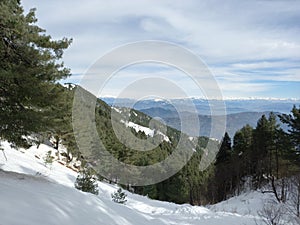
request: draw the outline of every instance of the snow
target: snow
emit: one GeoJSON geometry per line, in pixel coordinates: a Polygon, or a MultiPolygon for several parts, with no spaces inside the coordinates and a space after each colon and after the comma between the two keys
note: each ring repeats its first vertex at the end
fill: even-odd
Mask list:
{"type": "Polygon", "coordinates": [[[122,113],[123,112],[119,109],[115,107],[110,107],[113,109],[118,113],[122,113]]]}
{"type": "MultiPolygon", "coordinates": [[[[138,124],[134,123],[130,121],[129,122],[127,121],[121,120],[120,122],[125,124],[126,127],[130,127],[134,129],[137,133],[138,132],[140,131],[146,133],[144,134],[150,137],[153,137],[155,133],[155,130],[153,129],[151,129],[147,127],[142,126],[138,124]]],[[[170,141],[169,137],[164,134],[160,131],[157,131],[157,135],[158,134],[162,136],[164,141],[169,142],[170,142],[170,141]]]]}
{"type": "Polygon", "coordinates": [[[138,116],[136,112],[134,111],[131,112],[136,116],[138,116]]]}
{"type": "Polygon", "coordinates": [[[250,215],[255,216],[257,216],[257,212],[262,210],[263,207],[265,202],[269,200],[274,198],[273,194],[269,193],[263,193],[259,191],[251,191],[253,192],[244,193],[238,196],[233,197],[225,201],[216,204],[210,207],[209,208],[213,211],[217,212],[220,211],[232,213],[237,213],[242,216],[250,215]]]}
{"type": "Polygon", "coordinates": [[[140,132],[139,131],[143,132],[148,136],[153,137],[154,135],[154,130],[147,127],[142,126],[134,123],[130,121],[128,122],[126,121],[125,123],[126,127],[130,127],[134,129],[135,129],[136,132],[140,132]]]}
{"type": "Polygon", "coordinates": [[[192,141],[194,140],[194,137],[188,137],[189,140],[192,141]]]}
{"type": "Polygon", "coordinates": [[[39,149],[34,146],[27,150],[22,149],[18,150],[11,148],[7,142],[1,142],[3,148],[8,159],[7,162],[0,152],[0,209],[1,213],[0,224],[7,225],[39,225],[70,224],[74,225],[78,224],[123,225],[197,225],[255,225],[255,218],[259,220],[256,210],[262,207],[263,199],[271,198],[270,194],[264,194],[257,192],[251,192],[208,207],[197,206],[193,206],[186,204],[181,205],[153,200],[146,197],[130,193],[126,191],[127,196],[127,203],[123,205],[112,202],[111,198],[111,194],[118,189],[118,185],[113,185],[103,182],[98,182],[99,188],[99,196],[82,192],[74,188],[74,182],[78,173],[55,161],[53,162],[52,166],[45,166],[43,158],[48,151],[57,151],[47,145],[40,145],[39,149]]]}
{"type": "Polygon", "coordinates": [[[169,137],[162,133],[163,132],[158,131],[157,133],[162,136],[164,141],[169,142],[171,142],[169,138],[169,137]]]}

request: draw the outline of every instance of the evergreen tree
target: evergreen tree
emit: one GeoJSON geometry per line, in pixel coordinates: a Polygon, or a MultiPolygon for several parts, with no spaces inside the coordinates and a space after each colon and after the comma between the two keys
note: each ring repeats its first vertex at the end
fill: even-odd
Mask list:
{"type": "Polygon", "coordinates": [[[127,194],[126,196],[125,191],[124,193],[120,187],[117,191],[112,194],[111,193],[112,201],[113,201],[120,204],[124,204],[128,201],[126,200],[127,194]]]}
{"type": "Polygon", "coordinates": [[[274,176],[277,165],[276,157],[278,157],[278,152],[277,146],[279,141],[277,138],[277,134],[279,129],[279,125],[277,124],[276,117],[274,113],[270,113],[268,120],[264,114],[259,120],[253,134],[253,143],[252,160],[251,160],[253,167],[253,172],[255,176],[258,187],[260,187],[263,181],[266,181],[273,176],[274,176]]]}
{"type": "Polygon", "coordinates": [[[75,184],[75,188],[76,188],[84,192],[89,192],[93,194],[98,195],[99,192],[98,189],[97,179],[95,175],[92,175],[92,174],[91,170],[87,169],[83,169],[79,174],[76,179],[75,184]]]}
{"type": "Polygon", "coordinates": [[[51,151],[48,151],[44,158],[44,162],[46,166],[48,165],[52,165],[53,161],[53,157],[51,155],[51,151]]]}
{"type": "MultiPolygon", "coordinates": [[[[289,128],[287,133],[282,131],[281,133],[282,139],[280,140],[285,140],[280,143],[279,147],[284,150],[284,159],[285,159],[281,176],[295,176],[293,177],[295,187],[298,187],[297,191],[293,191],[292,194],[296,200],[295,205],[297,209],[296,214],[299,218],[300,206],[300,196],[300,181],[299,177],[300,171],[300,157],[299,153],[300,149],[300,105],[298,109],[295,105],[291,110],[291,114],[285,114],[278,116],[283,123],[287,124],[289,128]]],[[[282,193],[281,196],[285,197],[282,193]]],[[[284,184],[281,185],[284,187],[284,184]]]]}
{"type": "Polygon", "coordinates": [[[228,133],[226,131],[225,134],[222,140],[221,145],[219,151],[216,156],[216,165],[220,164],[221,163],[228,163],[230,161],[231,157],[232,149],[231,142],[231,138],[230,138],[228,133]]]}
{"type": "Polygon", "coordinates": [[[245,178],[244,177],[251,174],[251,166],[252,164],[251,159],[251,155],[253,139],[253,129],[250,125],[246,125],[241,129],[236,132],[234,136],[233,143],[232,165],[234,177],[234,186],[237,186],[237,191],[239,194],[241,185],[245,181],[241,179],[245,178]]]}
{"type": "Polygon", "coordinates": [[[299,152],[300,150],[300,105],[298,109],[295,105],[291,111],[291,114],[284,114],[280,116],[279,116],[281,121],[286,124],[288,125],[289,129],[288,131],[291,139],[295,147],[299,152]]]}
{"type": "Polygon", "coordinates": [[[55,91],[55,82],[69,75],[69,70],[64,67],[63,63],[57,61],[62,58],[63,52],[70,44],[72,41],[65,38],[57,41],[52,40],[50,36],[45,34],[45,31],[36,25],[37,20],[35,16],[35,10],[33,9],[25,15],[19,0],[2,0],[0,3],[0,110],[0,137],[7,140],[17,146],[21,146],[28,147],[29,142],[26,138],[26,136],[46,130],[48,125],[46,114],[50,110],[50,106],[55,104],[58,97],[55,91]]]}
{"type": "Polygon", "coordinates": [[[221,201],[225,199],[226,199],[227,195],[233,190],[232,183],[232,177],[233,179],[231,161],[232,154],[231,139],[228,134],[227,131],[224,136],[218,153],[217,153],[215,165],[215,177],[216,193],[215,193],[217,201],[221,201]]]}
{"type": "Polygon", "coordinates": [[[77,145],[73,131],[72,122],[72,110],[73,98],[76,87],[69,85],[69,87],[64,87],[60,85],[57,88],[57,92],[60,97],[56,102],[56,103],[51,109],[48,116],[47,116],[50,122],[51,128],[49,130],[47,135],[54,138],[54,148],[58,151],[59,144],[63,144],[67,150],[66,154],[68,162],[72,161],[73,156],[75,155],[79,158],[80,153],[77,145]]]}
{"type": "Polygon", "coordinates": [[[256,180],[258,187],[260,187],[263,181],[264,177],[264,175],[267,171],[267,163],[268,149],[269,147],[268,142],[270,142],[269,137],[269,129],[268,120],[265,115],[261,115],[263,116],[258,120],[256,128],[254,131],[253,136],[253,148],[251,160],[252,164],[252,170],[255,176],[254,176],[256,180]]]}

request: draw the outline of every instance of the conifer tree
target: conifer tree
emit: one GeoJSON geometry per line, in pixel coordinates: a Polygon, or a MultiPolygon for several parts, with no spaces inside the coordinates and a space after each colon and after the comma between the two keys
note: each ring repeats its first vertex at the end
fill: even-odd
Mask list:
{"type": "Polygon", "coordinates": [[[229,162],[231,158],[231,139],[229,136],[229,135],[226,131],[225,134],[222,140],[222,142],[219,151],[216,156],[216,165],[220,164],[221,163],[229,162]]]}
{"type": "Polygon", "coordinates": [[[26,136],[46,130],[48,126],[46,117],[51,105],[55,105],[56,100],[58,96],[55,90],[56,82],[59,80],[68,76],[69,72],[59,60],[62,58],[63,52],[70,44],[71,40],[64,38],[58,41],[52,40],[51,36],[47,35],[43,29],[34,24],[37,22],[34,9],[30,10],[28,14],[25,14],[20,2],[20,0],[2,0],[0,3],[0,137],[7,140],[17,146],[28,147],[29,142],[26,136]]]}
{"type": "Polygon", "coordinates": [[[76,179],[75,184],[75,188],[76,188],[84,192],[89,192],[93,194],[98,195],[99,192],[98,189],[97,179],[95,175],[92,174],[91,170],[87,169],[83,169],[79,174],[76,179]]]}
{"type": "Polygon", "coordinates": [[[124,204],[128,201],[126,200],[127,194],[126,196],[125,191],[124,193],[120,187],[117,191],[112,194],[111,193],[112,201],[113,201],[120,204],[124,204]]]}
{"type": "Polygon", "coordinates": [[[259,120],[253,134],[253,145],[252,158],[253,170],[258,186],[261,186],[262,182],[274,176],[276,168],[276,158],[278,155],[277,146],[279,141],[278,138],[279,125],[277,123],[275,114],[271,112],[268,119],[264,114],[259,120]]]}
{"type": "Polygon", "coordinates": [[[298,109],[295,105],[291,111],[291,114],[284,114],[280,116],[279,116],[281,121],[286,124],[288,125],[289,129],[288,131],[294,146],[295,146],[296,150],[300,151],[300,105],[298,109]]]}
{"type": "Polygon", "coordinates": [[[234,177],[234,182],[237,187],[237,191],[239,194],[240,190],[240,187],[244,180],[242,180],[244,177],[251,174],[251,165],[252,165],[250,156],[251,156],[252,147],[253,139],[253,129],[250,125],[246,125],[241,129],[236,132],[234,136],[233,143],[232,165],[234,177]]]}
{"type": "Polygon", "coordinates": [[[53,157],[51,155],[51,151],[48,151],[45,156],[44,159],[45,166],[50,165],[52,165],[53,161],[53,157]]]}
{"type": "Polygon", "coordinates": [[[216,200],[219,201],[226,199],[228,193],[232,191],[233,187],[232,186],[232,176],[233,178],[232,171],[231,163],[232,152],[231,139],[228,134],[227,131],[224,136],[218,153],[217,153],[215,165],[215,172],[216,196],[216,200]]]}
{"type": "Polygon", "coordinates": [[[270,142],[269,138],[268,137],[269,135],[268,120],[265,115],[261,115],[263,116],[258,120],[257,125],[254,131],[253,136],[253,150],[251,156],[251,160],[253,168],[252,170],[255,176],[254,176],[258,186],[259,187],[261,186],[264,176],[267,170],[267,163],[268,149],[269,147],[268,142],[270,142]]]}
{"type": "Polygon", "coordinates": [[[72,161],[73,156],[75,155],[79,156],[79,150],[75,138],[73,131],[72,122],[72,114],[73,98],[76,87],[73,87],[69,85],[69,87],[57,86],[57,92],[60,97],[56,102],[56,104],[52,107],[49,113],[48,117],[50,121],[49,123],[51,128],[49,129],[48,134],[54,138],[54,148],[59,151],[59,144],[63,144],[67,149],[66,155],[68,162],[72,161]]]}

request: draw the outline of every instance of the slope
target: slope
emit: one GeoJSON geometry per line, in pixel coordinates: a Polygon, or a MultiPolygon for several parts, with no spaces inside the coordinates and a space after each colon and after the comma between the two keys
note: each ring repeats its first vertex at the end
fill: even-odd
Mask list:
{"type": "MultiPolygon", "coordinates": [[[[43,163],[42,158],[38,159],[36,156],[43,157],[49,150],[53,151],[55,150],[42,144],[40,148],[32,147],[28,150],[22,150],[18,151],[10,148],[8,142],[2,143],[9,161],[5,161],[4,157],[0,155],[0,167],[3,171],[0,172],[0,183],[1,187],[0,192],[0,210],[2,214],[0,221],[1,224],[10,225],[16,225],[29,224],[34,225],[43,224],[47,225],[54,224],[120,224],[124,225],[143,224],[185,224],[221,225],[225,224],[238,225],[242,224],[249,225],[255,224],[255,215],[241,215],[237,213],[227,212],[220,210],[211,210],[205,207],[185,205],[180,205],[148,199],[147,197],[141,196],[127,192],[128,198],[126,205],[122,205],[112,202],[110,196],[118,187],[107,183],[99,182],[99,195],[97,196],[79,191],[74,188],[74,183],[77,173],[55,161],[51,167],[46,167],[43,163]]],[[[239,207],[242,201],[235,201],[230,207],[239,207]]],[[[256,203],[255,208],[259,207],[256,203]]],[[[261,197],[257,194],[258,199],[261,197]]]]}

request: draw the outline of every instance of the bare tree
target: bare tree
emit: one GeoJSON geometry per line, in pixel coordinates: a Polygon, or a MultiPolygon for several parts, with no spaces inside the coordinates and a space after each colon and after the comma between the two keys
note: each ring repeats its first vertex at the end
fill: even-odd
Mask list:
{"type": "MultiPolygon", "coordinates": [[[[263,207],[262,210],[258,211],[258,215],[262,218],[261,223],[267,225],[282,225],[286,224],[286,221],[284,220],[284,216],[286,213],[286,209],[284,205],[279,203],[275,201],[269,201],[271,202],[266,202],[263,207]]],[[[258,224],[257,221],[256,224],[258,224]]]]}
{"type": "Polygon", "coordinates": [[[300,218],[300,174],[298,174],[290,179],[291,182],[289,194],[289,200],[290,200],[288,205],[291,213],[293,213],[299,220],[300,218]]]}
{"type": "Polygon", "coordinates": [[[7,162],[7,158],[5,152],[3,148],[2,149],[0,145],[0,151],[2,151],[4,157],[7,162]]]}

